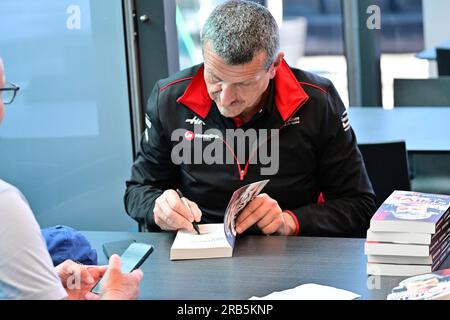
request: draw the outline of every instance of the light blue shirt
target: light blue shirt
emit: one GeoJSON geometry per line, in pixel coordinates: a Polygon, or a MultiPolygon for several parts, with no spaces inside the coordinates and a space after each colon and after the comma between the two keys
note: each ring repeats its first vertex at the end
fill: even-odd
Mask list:
{"type": "Polygon", "coordinates": [[[66,298],[67,294],[54,268],[39,226],[24,196],[16,188],[0,179],[0,299],[20,299],[33,300],[38,299],[49,300],[66,298]]]}

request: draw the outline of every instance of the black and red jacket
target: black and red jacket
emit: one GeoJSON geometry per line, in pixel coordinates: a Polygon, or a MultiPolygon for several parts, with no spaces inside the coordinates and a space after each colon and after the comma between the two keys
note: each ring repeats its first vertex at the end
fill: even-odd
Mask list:
{"type": "MultiPolygon", "coordinates": [[[[222,116],[208,94],[203,76],[203,64],[179,72],[169,78],[159,81],[154,87],[146,109],[146,130],[142,138],[140,148],[133,166],[131,179],[126,182],[125,205],[128,214],[140,223],[145,223],[150,231],[160,231],[153,218],[154,202],[165,190],[179,188],[188,199],[197,203],[202,212],[202,222],[209,223],[223,222],[223,215],[233,192],[243,185],[264,179],[271,179],[263,191],[278,202],[279,206],[297,219],[297,234],[304,236],[324,236],[365,237],[371,216],[375,210],[375,196],[356,143],[356,137],[346,118],[346,110],[335,88],[329,80],[300,70],[291,68],[283,61],[271,83],[269,98],[263,110],[242,126],[237,119],[229,119],[222,116]],[[250,153],[248,149],[245,163],[221,164],[187,164],[175,165],[171,159],[171,150],[178,142],[171,139],[172,131],[182,128],[187,132],[194,131],[194,123],[201,124],[203,131],[216,128],[222,132],[231,128],[279,129],[279,169],[276,175],[268,176],[261,175],[261,164],[249,164],[250,153]]],[[[224,144],[224,152],[234,152],[224,144]]]]}

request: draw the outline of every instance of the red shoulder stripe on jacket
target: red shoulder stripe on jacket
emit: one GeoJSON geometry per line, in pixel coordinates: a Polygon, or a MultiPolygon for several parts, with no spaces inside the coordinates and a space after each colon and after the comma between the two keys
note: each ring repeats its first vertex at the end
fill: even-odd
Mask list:
{"type": "Polygon", "coordinates": [[[300,82],[299,81],[300,85],[305,85],[313,87],[327,94],[328,94],[328,91],[321,87],[314,84],[313,84],[306,82],[300,82]]]}
{"type": "Polygon", "coordinates": [[[161,88],[160,87],[160,92],[164,90],[168,87],[180,82],[188,80],[190,80],[194,77],[190,76],[192,77],[181,78],[183,79],[178,79],[166,85],[161,88]]]}

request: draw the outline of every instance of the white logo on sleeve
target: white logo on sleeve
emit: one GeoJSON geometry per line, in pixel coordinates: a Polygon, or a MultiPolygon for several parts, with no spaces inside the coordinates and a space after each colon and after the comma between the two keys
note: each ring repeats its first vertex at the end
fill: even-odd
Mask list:
{"type": "Polygon", "coordinates": [[[152,124],[148,115],[145,115],[145,121],[147,129],[150,129],[152,126],[152,124]]]}
{"type": "Polygon", "coordinates": [[[145,138],[148,143],[149,137],[149,130],[152,126],[152,124],[148,115],[146,113],[145,118],[146,129],[145,132],[145,138]]]}
{"type": "Polygon", "coordinates": [[[205,125],[205,124],[201,119],[196,116],[194,118],[190,119],[186,119],[185,122],[193,125],[205,125]]]}
{"type": "Polygon", "coordinates": [[[342,114],[342,115],[341,119],[344,130],[345,131],[346,131],[350,130],[351,126],[349,120],[347,110],[342,114]]]}

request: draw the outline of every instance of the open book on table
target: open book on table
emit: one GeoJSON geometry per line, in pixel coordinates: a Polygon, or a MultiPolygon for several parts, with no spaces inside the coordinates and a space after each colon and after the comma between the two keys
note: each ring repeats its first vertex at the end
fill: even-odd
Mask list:
{"type": "Polygon", "coordinates": [[[178,231],[171,248],[170,255],[170,260],[195,259],[215,258],[224,257],[231,257],[232,255],[236,237],[235,222],[237,217],[249,202],[255,198],[270,180],[264,180],[243,186],[234,192],[227,206],[224,217],[224,223],[208,224],[199,224],[200,236],[194,231],[178,231]]]}

